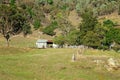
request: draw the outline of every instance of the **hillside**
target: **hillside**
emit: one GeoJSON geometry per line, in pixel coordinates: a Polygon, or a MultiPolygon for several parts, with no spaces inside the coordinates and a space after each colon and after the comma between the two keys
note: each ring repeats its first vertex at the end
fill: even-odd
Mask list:
{"type": "Polygon", "coordinates": [[[118,0],[75,0],[77,1],[69,0],[19,0],[2,0],[0,3],[0,23],[1,27],[0,28],[0,32],[5,39],[6,39],[8,44],[9,40],[10,39],[16,35],[24,35],[24,38],[27,34],[31,34],[26,38],[30,38],[32,40],[36,40],[40,38],[53,40],[56,44],[62,45],[66,44],[71,45],[84,45],[89,46],[95,48],[105,49],[109,49],[109,46],[116,42],[118,49],[120,42],[120,37],[119,33],[120,33],[119,29],[120,25],[120,18],[119,20],[120,14],[120,1],[118,0]]]}

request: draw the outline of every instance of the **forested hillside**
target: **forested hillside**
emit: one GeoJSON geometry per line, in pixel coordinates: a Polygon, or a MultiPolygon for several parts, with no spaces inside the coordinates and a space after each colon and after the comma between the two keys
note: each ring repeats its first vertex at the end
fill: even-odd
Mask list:
{"type": "MultiPolygon", "coordinates": [[[[66,44],[71,45],[81,45],[81,44],[95,48],[104,49],[109,49],[110,45],[114,43],[116,44],[116,45],[115,49],[119,48],[120,40],[120,32],[119,27],[118,29],[120,22],[119,24],[120,6],[120,1],[118,0],[0,0],[0,4],[1,8],[0,7],[1,14],[3,14],[2,10],[3,11],[4,11],[2,6],[7,6],[9,10],[10,5],[11,6],[13,6],[11,8],[15,10],[19,13],[20,10],[21,15],[24,15],[26,21],[24,22],[28,22],[24,28],[22,30],[25,34],[30,33],[31,33],[30,30],[26,30],[29,29],[31,29],[29,26],[28,28],[28,23],[29,23],[31,27],[33,27],[32,30],[33,31],[37,30],[38,31],[43,32],[43,34],[48,34],[46,35],[54,36],[54,42],[60,45],[66,44]],[[113,14],[116,14],[112,16],[109,16],[113,14]],[[114,16],[118,16],[116,17],[113,19],[114,16]],[[117,18],[116,20],[114,19],[117,18]]],[[[9,19],[6,19],[9,24],[14,23],[12,21],[9,23],[9,19]]],[[[5,37],[8,41],[8,39],[11,34],[9,36],[5,37]]],[[[18,34],[19,33],[19,29],[17,32],[18,33],[14,32],[14,33],[18,34]]],[[[2,25],[2,18],[0,18],[2,25]]],[[[5,36],[6,34],[2,34],[5,36]]],[[[0,15],[0,16],[4,16],[3,15],[0,15]]],[[[14,12],[15,11],[11,12],[14,13],[14,12]]],[[[0,28],[2,26],[1,24],[0,28]]],[[[8,17],[10,16],[5,16],[8,17]]],[[[16,28],[15,31],[17,30],[16,28]]],[[[8,34],[6,31],[7,34],[8,35],[8,34]]]]}

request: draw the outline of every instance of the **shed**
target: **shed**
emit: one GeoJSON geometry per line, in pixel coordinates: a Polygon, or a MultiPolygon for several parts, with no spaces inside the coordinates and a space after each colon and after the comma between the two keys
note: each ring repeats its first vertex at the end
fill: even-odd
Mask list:
{"type": "Polygon", "coordinates": [[[36,44],[37,48],[47,48],[47,40],[43,39],[40,39],[36,41],[36,44]]]}
{"type": "Polygon", "coordinates": [[[40,39],[36,41],[36,44],[37,48],[49,48],[53,47],[52,44],[53,46],[53,42],[50,40],[42,39],[40,39]]]}

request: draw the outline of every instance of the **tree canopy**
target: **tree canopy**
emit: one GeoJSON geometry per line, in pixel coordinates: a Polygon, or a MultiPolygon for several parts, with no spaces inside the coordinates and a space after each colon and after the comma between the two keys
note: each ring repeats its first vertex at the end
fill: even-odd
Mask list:
{"type": "Polygon", "coordinates": [[[8,43],[8,47],[9,45],[9,41],[10,37],[18,34],[22,32],[23,32],[24,36],[30,33],[31,33],[31,27],[29,26],[29,22],[28,22],[26,17],[25,17],[23,12],[19,9],[16,7],[5,5],[0,5],[0,32],[4,37],[7,41],[8,43]]]}

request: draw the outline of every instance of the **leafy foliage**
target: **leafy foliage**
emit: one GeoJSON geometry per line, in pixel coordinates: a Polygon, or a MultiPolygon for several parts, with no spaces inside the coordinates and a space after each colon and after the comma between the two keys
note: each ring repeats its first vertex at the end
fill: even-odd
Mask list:
{"type": "Polygon", "coordinates": [[[56,29],[58,25],[56,21],[53,22],[47,27],[43,29],[43,33],[47,34],[52,36],[55,35],[54,29],[55,30],[56,29]]]}
{"type": "Polygon", "coordinates": [[[35,31],[41,27],[42,27],[43,31],[43,33],[53,36],[56,34],[54,31],[56,28],[61,31],[62,37],[61,35],[55,38],[55,42],[61,45],[63,44],[74,45],[79,45],[81,44],[86,45],[90,47],[97,48],[107,48],[114,42],[119,45],[120,44],[119,39],[119,29],[115,29],[114,26],[115,25],[111,20],[107,20],[103,21],[103,23],[98,22],[97,17],[97,16],[101,15],[105,15],[110,14],[115,11],[118,11],[118,15],[120,12],[120,4],[119,0],[33,0],[35,1],[31,0],[27,1],[28,0],[10,0],[10,2],[9,4],[9,0],[3,1],[5,0],[1,0],[0,3],[1,3],[0,12],[0,31],[9,42],[10,37],[14,35],[16,35],[22,32],[24,35],[24,36],[30,33],[31,33],[29,24],[35,25],[34,26],[35,31]],[[82,18],[82,21],[79,27],[80,30],[78,32],[78,26],[73,26],[69,19],[71,12],[71,11],[75,11],[79,14],[77,15],[82,18]]]}
{"type": "MultiPolygon", "coordinates": [[[[97,21],[96,17],[93,16],[93,13],[90,11],[85,12],[84,14],[82,14],[82,18],[83,20],[82,20],[82,23],[80,24],[80,33],[78,37],[77,41],[80,41],[78,42],[80,44],[84,43],[85,44],[85,42],[84,42],[88,36],[88,35],[93,34],[94,32],[91,32],[91,31],[93,31],[96,25],[99,22],[97,21]],[[89,34],[89,33],[91,33],[89,34]],[[90,31],[90,32],[89,32],[90,31]],[[89,33],[88,32],[89,32],[89,33]],[[86,37],[85,37],[86,36],[86,37]]],[[[89,40],[88,40],[89,41],[89,40]]]]}
{"type": "Polygon", "coordinates": [[[10,5],[13,7],[15,7],[16,0],[10,0],[10,5]]]}
{"type": "Polygon", "coordinates": [[[119,33],[120,35],[120,30],[116,28],[114,28],[114,24],[115,25],[111,20],[107,20],[103,21],[103,24],[101,24],[98,22],[96,17],[94,17],[94,15],[90,13],[87,12],[86,11],[82,17],[83,18],[82,22],[80,26],[80,33],[77,39],[78,44],[82,44],[90,47],[97,48],[102,49],[100,48],[104,49],[108,49],[110,45],[114,42],[118,44],[120,43],[119,40],[120,42],[120,37],[119,33]]]}
{"type": "Polygon", "coordinates": [[[27,34],[31,34],[32,33],[31,29],[31,25],[30,27],[29,23],[24,23],[23,27],[22,25],[22,30],[25,37],[27,34]]]}
{"type": "Polygon", "coordinates": [[[41,24],[39,20],[35,20],[33,26],[34,24],[34,29],[36,30],[40,28],[41,24]]]}
{"type": "Polygon", "coordinates": [[[65,43],[65,39],[63,35],[62,35],[55,37],[53,41],[55,41],[53,42],[61,46],[65,43]]]}
{"type": "Polygon", "coordinates": [[[112,28],[107,32],[106,37],[106,43],[110,45],[110,44],[114,42],[119,43],[120,43],[120,29],[112,28]]]}
{"type": "Polygon", "coordinates": [[[77,30],[72,30],[74,31],[70,31],[70,33],[68,33],[65,39],[66,43],[69,45],[77,45],[76,39],[77,41],[77,36],[79,35],[79,31],[77,30]]]}
{"type": "Polygon", "coordinates": [[[114,22],[112,21],[108,19],[108,20],[103,21],[103,25],[107,27],[111,28],[116,24],[112,23],[114,22]]]}
{"type": "Polygon", "coordinates": [[[48,3],[52,5],[53,4],[53,0],[47,0],[48,3]]]}
{"type": "Polygon", "coordinates": [[[8,47],[9,45],[9,40],[12,35],[16,35],[22,32],[25,34],[23,35],[26,35],[31,32],[31,30],[30,25],[29,27],[26,17],[25,19],[25,15],[24,17],[22,12],[21,14],[21,11],[17,8],[5,5],[0,5],[0,32],[4,37],[7,41],[8,43],[8,47]]]}
{"type": "Polygon", "coordinates": [[[98,22],[96,17],[94,16],[92,11],[87,11],[81,15],[82,19],[83,19],[81,24],[80,25],[80,31],[86,32],[89,31],[93,30],[98,22]]]}

